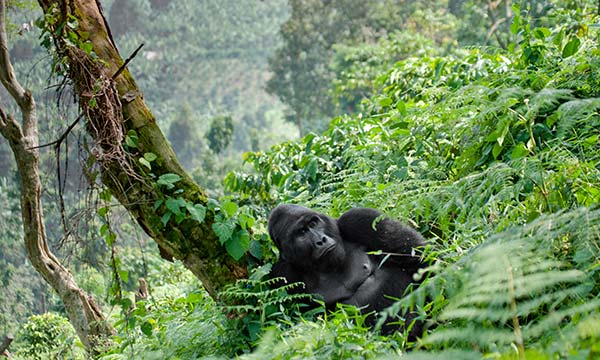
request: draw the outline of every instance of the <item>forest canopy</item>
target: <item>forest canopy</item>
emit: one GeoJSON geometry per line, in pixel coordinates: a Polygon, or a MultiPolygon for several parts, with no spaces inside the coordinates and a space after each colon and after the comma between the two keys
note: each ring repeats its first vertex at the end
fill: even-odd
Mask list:
{"type": "MultiPolygon", "coordinates": [[[[79,89],[49,19],[34,1],[8,1],[7,18],[8,49],[17,77],[37,100],[40,144],[49,144],[66,134],[63,144],[38,149],[48,246],[72,273],[77,285],[95,299],[113,331],[95,359],[201,358],[329,358],[506,359],[595,358],[600,356],[600,87],[600,4],[591,0],[468,0],[396,0],[224,1],[116,0],[100,2],[114,41],[124,59],[145,43],[126,68],[136,82],[148,109],[181,163],[182,173],[163,172],[167,162],[158,151],[147,151],[145,133],[126,128],[120,146],[131,157],[157,200],[146,205],[156,214],[149,229],[139,219],[144,209],[129,207],[108,183],[88,123],[95,124],[94,103],[83,106],[79,89]],[[276,289],[268,275],[279,254],[266,230],[269,212],[280,203],[297,203],[336,218],[353,207],[372,207],[417,229],[428,241],[421,258],[429,267],[418,275],[421,282],[380,315],[378,324],[411,310],[427,329],[415,342],[407,336],[411,323],[407,321],[404,332],[382,335],[355,307],[341,306],[329,313],[320,307],[307,311],[308,295],[296,293],[294,283],[276,289]],[[233,273],[236,278],[217,283],[218,296],[203,286],[187,255],[197,245],[214,255],[208,275],[233,273]],[[166,248],[187,231],[195,236],[178,248],[166,248]],[[91,118],[66,131],[86,108],[91,118]],[[176,261],[165,261],[165,250],[176,261]]],[[[26,256],[19,197],[19,174],[8,143],[0,138],[0,336],[15,334],[9,350],[13,358],[86,358],[91,351],[71,325],[65,303],[34,270],[26,256]]],[[[0,109],[18,118],[19,110],[5,89],[0,87],[0,109]]],[[[86,36],[62,42],[94,57],[86,36]]],[[[81,37],[84,21],[65,22],[81,37]]]]}

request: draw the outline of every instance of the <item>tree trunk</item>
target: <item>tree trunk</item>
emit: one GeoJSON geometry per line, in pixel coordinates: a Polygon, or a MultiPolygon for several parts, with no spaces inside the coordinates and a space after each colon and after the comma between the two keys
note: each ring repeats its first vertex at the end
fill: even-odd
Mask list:
{"type": "Polygon", "coordinates": [[[189,204],[207,205],[207,196],[183,169],[144,101],[141,93],[115,46],[98,0],[38,0],[46,15],[58,21],[46,23],[53,36],[59,55],[66,60],[67,76],[72,80],[79,99],[80,107],[87,120],[87,130],[96,143],[95,154],[103,169],[102,181],[143,228],[168,255],[181,260],[201,281],[213,299],[224,285],[247,276],[246,267],[236,262],[219,242],[212,228],[215,214],[208,210],[204,221],[200,223],[188,217],[180,221],[169,220],[165,227],[161,220],[168,210],[164,201],[181,197],[189,204]],[[70,14],[78,20],[78,27],[75,31],[82,41],[91,43],[94,53],[100,61],[82,50],[84,46],[74,46],[64,41],[69,26],[61,26],[70,14]],[[172,190],[157,185],[156,178],[166,174],[176,174],[181,178],[172,190]],[[140,164],[139,160],[148,152],[158,157],[151,164],[151,173],[140,164]],[[138,143],[125,149],[124,144],[127,134],[135,134],[138,143]]]}
{"type": "Polygon", "coordinates": [[[77,286],[72,275],[48,249],[41,199],[41,184],[38,172],[38,130],[34,99],[29,91],[24,90],[16,78],[8,55],[5,26],[5,12],[6,0],[0,0],[0,81],[17,103],[22,113],[22,123],[17,122],[12,116],[8,115],[0,108],[0,134],[8,140],[17,164],[21,190],[21,207],[24,230],[24,238],[28,259],[45,280],[56,291],[63,302],[70,321],[85,346],[93,353],[100,351],[108,336],[112,334],[112,329],[106,321],[100,309],[93,299],[77,286]]]}

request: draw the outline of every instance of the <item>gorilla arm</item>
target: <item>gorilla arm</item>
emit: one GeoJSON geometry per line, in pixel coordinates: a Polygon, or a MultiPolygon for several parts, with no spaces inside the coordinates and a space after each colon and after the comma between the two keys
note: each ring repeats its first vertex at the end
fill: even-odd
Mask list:
{"type": "MultiPolygon", "coordinates": [[[[424,246],[426,242],[422,235],[410,227],[402,224],[387,217],[383,217],[381,212],[374,209],[366,208],[353,208],[342,215],[338,220],[338,228],[343,239],[357,243],[365,247],[367,251],[375,251],[380,250],[386,253],[405,255],[401,259],[405,264],[410,263],[411,255],[414,255],[414,248],[424,246]]],[[[418,256],[413,258],[418,261],[418,256]]]]}

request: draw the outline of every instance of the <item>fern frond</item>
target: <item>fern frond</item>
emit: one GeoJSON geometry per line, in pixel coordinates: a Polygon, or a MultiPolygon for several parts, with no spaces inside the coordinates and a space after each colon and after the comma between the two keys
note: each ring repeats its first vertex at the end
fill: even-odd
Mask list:
{"type": "Polygon", "coordinates": [[[563,104],[559,107],[556,113],[557,120],[556,124],[558,137],[564,138],[568,136],[568,134],[576,130],[582,130],[577,128],[579,124],[589,128],[595,125],[597,133],[599,124],[598,113],[600,109],[600,98],[591,98],[589,99],[579,99],[570,101],[563,104]],[[595,124],[590,122],[591,118],[595,118],[595,124]]]}
{"type": "Polygon", "coordinates": [[[525,118],[530,119],[534,119],[540,115],[549,113],[557,108],[560,104],[573,99],[573,91],[569,89],[562,89],[544,88],[529,98],[525,118]]]}

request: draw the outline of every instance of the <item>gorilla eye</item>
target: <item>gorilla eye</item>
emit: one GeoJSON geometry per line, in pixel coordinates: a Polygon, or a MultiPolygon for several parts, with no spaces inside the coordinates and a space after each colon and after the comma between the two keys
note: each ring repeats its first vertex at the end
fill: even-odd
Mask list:
{"type": "Polygon", "coordinates": [[[318,218],[312,218],[307,225],[309,228],[313,228],[317,226],[318,222],[318,218]]]}

